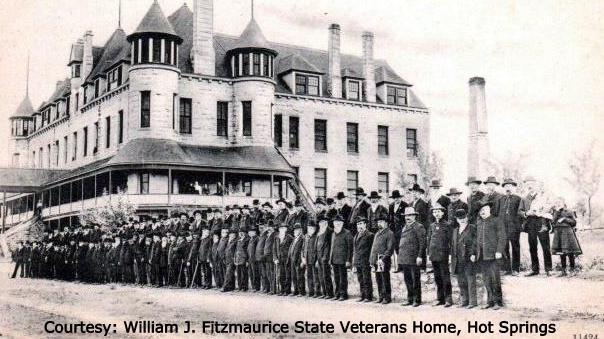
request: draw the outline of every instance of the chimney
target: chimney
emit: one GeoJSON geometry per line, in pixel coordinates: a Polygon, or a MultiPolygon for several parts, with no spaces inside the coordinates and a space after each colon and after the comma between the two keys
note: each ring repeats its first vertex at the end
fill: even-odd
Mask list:
{"type": "Polygon", "coordinates": [[[362,35],[363,61],[363,72],[365,92],[366,102],[376,102],[376,91],[375,74],[373,54],[373,46],[374,34],[371,32],[363,32],[362,35]]]}
{"type": "Polygon", "coordinates": [[[340,26],[334,23],[329,26],[328,53],[328,80],[327,78],[328,88],[333,98],[342,98],[342,87],[340,55],[340,26]]]}
{"type": "Polygon", "coordinates": [[[82,79],[86,79],[92,70],[93,64],[93,55],[92,51],[93,47],[93,35],[91,30],[87,30],[84,35],[83,60],[82,59],[81,75],[82,79]]]}
{"type": "Polygon", "coordinates": [[[474,77],[469,80],[469,136],[468,159],[468,176],[483,177],[488,174],[488,163],[490,158],[488,132],[488,120],[486,107],[485,84],[485,79],[481,77],[474,77]]]}
{"type": "Polygon", "coordinates": [[[193,45],[191,51],[191,56],[193,63],[193,67],[194,73],[215,76],[215,52],[213,44],[213,0],[194,0],[194,7],[193,40],[193,45]]]}

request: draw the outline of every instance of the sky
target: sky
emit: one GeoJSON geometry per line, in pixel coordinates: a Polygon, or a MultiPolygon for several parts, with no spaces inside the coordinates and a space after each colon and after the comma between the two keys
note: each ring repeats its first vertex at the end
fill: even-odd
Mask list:
{"type": "MultiPolygon", "coordinates": [[[[604,130],[604,40],[603,1],[544,1],[540,0],[476,1],[462,0],[386,1],[316,0],[312,1],[286,0],[256,0],[254,14],[268,40],[326,49],[329,23],[339,23],[342,30],[342,53],[361,55],[361,31],[375,32],[374,57],[386,60],[406,80],[413,84],[413,90],[431,110],[431,148],[444,159],[444,186],[462,186],[466,178],[468,118],[468,78],[478,75],[485,78],[491,152],[495,159],[525,155],[526,173],[541,178],[554,194],[572,197],[572,189],[563,179],[569,174],[568,165],[574,153],[582,151],[595,139],[595,154],[601,158],[604,143],[600,135],[604,130]]],[[[52,94],[56,81],[68,75],[67,63],[71,45],[87,30],[93,30],[95,45],[102,46],[118,25],[118,0],[2,0],[3,11],[0,16],[0,80],[0,140],[7,140],[9,133],[8,117],[25,95],[27,54],[31,54],[29,94],[35,108],[52,94]]],[[[214,28],[216,32],[239,35],[250,19],[250,0],[216,0],[214,4],[214,28]]],[[[153,0],[122,0],[122,26],[127,33],[134,30],[153,0]]],[[[183,1],[158,0],[167,16],[182,5],[183,1]]],[[[7,166],[10,160],[5,147],[0,149],[0,166],[7,166]]],[[[193,9],[193,0],[187,0],[189,7],[193,9]]],[[[598,196],[604,196],[602,187],[598,196]]]]}

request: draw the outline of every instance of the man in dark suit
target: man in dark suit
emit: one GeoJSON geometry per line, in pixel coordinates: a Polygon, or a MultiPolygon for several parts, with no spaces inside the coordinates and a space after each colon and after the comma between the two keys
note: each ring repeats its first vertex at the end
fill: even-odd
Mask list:
{"type": "MultiPolygon", "coordinates": [[[[238,233],[238,237],[234,257],[234,263],[236,270],[237,290],[242,291],[248,291],[248,243],[247,230],[247,226],[243,228],[239,228],[238,233]]],[[[242,220],[247,216],[243,215],[242,220]]],[[[250,222],[245,222],[246,225],[250,222]]]]}
{"type": "Polygon", "coordinates": [[[370,206],[368,210],[366,215],[367,221],[367,227],[369,231],[373,232],[379,230],[377,223],[377,216],[381,216],[384,214],[388,215],[388,210],[381,203],[381,197],[376,191],[372,191],[369,196],[370,206]]]}
{"type": "Polygon", "coordinates": [[[330,262],[333,268],[334,274],[334,278],[336,293],[335,295],[338,301],[343,301],[348,299],[348,293],[347,268],[351,267],[353,248],[353,237],[350,232],[350,231],[343,229],[344,221],[342,217],[338,215],[333,222],[334,224],[334,232],[331,241],[331,249],[330,262]]]}
{"type": "Polygon", "coordinates": [[[391,302],[391,286],[390,271],[392,260],[391,258],[395,247],[396,247],[395,236],[387,224],[380,221],[378,225],[381,229],[375,234],[370,253],[369,261],[372,269],[375,273],[379,296],[376,302],[387,304],[391,302]]]}
{"type": "Polygon", "coordinates": [[[349,218],[350,215],[352,211],[352,207],[349,205],[348,200],[346,196],[343,192],[338,192],[336,196],[336,200],[335,201],[338,212],[346,222],[344,227],[350,231],[354,228],[354,225],[350,224],[348,224],[349,218]]]}
{"type": "Polygon", "coordinates": [[[305,235],[302,253],[302,258],[303,262],[306,267],[306,277],[309,297],[319,297],[322,295],[321,286],[319,279],[319,269],[317,265],[317,244],[316,225],[314,220],[310,220],[307,229],[307,234],[305,235]]]}
{"type": "Polygon", "coordinates": [[[221,292],[229,292],[235,290],[235,274],[236,268],[234,263],[236,248],[237,250],[237,236],[238,230],[234,227],[228,229],[229,234],[224,253],[224,257],[223,259],[225,270],[224,284],[221,292]]]}
{"type": "Polygon", "coordinates": [[[402,303],[403,306],[407,306],[412,305],[417,308],[421,303],[421,291],[420,268],[424,265],[426,248],[426,231],[423,225],[416,220],[418,214],[413,207],[407,207],[405,211],[405,225],[401,233],[398,252],[397,263],[402,268],[405,283],[407,290],[407,301],[402,303]]]}
{"type": "MultiPolygon", "coordinates": [[[[389,206],[389,219],[388,221],[390,230],[392,231],[395,237],[395,243],[398,244],[398,240],[400,240],[400,232],[404,225],[404,209],[409,206],[404,200],[403,202],[403,197],[398,190],[394,190],[390,198],[394,200],[389,206]]],[[[395,248],[395,251],[398,251],[398,248],[395,248]]]]}
{"type": "Polygon", "coordinates": [[[331,276],[331,266],[330,262],[331,242],[333,230],[328,226],[329,220],[324,216],[319,219],[319,230],[317,234],[316,246],[317,254],[317,261],[316,265],[318,269],[320,286],[323,294],[320,298],[330,299],[334,298],[334,293],[333,284],[331,276]]]}
{"type": "Polygon", "coordinates": [[[212,287],[212,270],[210,265],[212,246],[213,242],[208,225],[202,227],[197,262],[198,260],[198,274],[200,278],[201,286],[204,289],[208,289],[212,287]]]}
{"type": "Polygon", "coordinates": [[[503,299],[501,285],[499,266],[497,260],[502,259],[502,254],[505,249],[507,238],[506,232],[501,219],[493,216],[490,212],[493,202],[485,199],[481,204],[477,226],[476,256],[475,259],[479,264],[482,271],[484,284],[487,291],[487,303],[483,308],[492,308],[496,310],[503,307],[503,299]]]}
{"type": "Polygon", "coordinates": [[[502,196],[497,190],[497,189],[500,184],[494,176],[489,176],[486,181],[482,182],[485,186],[485,195],[482,199],[491,202],[492,207],[491,214],[492,216],[497,217],[499,216],[500,206],[500,200],[502,196]]]}
{"type": "Polygon", "coordinates": [[[429,205],[423,198],[425,191],[418,184],[414,184],[410,189],[413,197],[413,201],[411,205],[414,209],[416,213],[417,219],[416,219],[420,224],[424,226],[424,230],[428,229],[430,222],[430,218],[429,205]]]}
{"type": "Polygon", "coordinates": [[[254,259],[259,270],[260,278],[260,287],[262,292],[266,293],[270,293],[270,286],[269,279],[266,268],[266,263],[264,259],[264,248],[268,232],[267,221],[261,218],[257,224],[260,233],[258,239],[254,253],[254,259]]]}
{"type": "Polygon", "coordinates": [[[505,274],[518,275],[520,267],[520,248],[521,218],[519,214],[519,210],[521,199],[518,195],[514,194],[514,190],[517,185],[512,179],[504,179],[502,186],[506,192],[500,199],[500,218],[502,219],[507,235],[507,239],[504,260],[505,274]],[[511,249],[511,256],[510,253],[510,247],[511,249]]]}
{"type": "Polygon", "coordinates": [[[289,294],[291,290],[291,276],[289,268],[287,264],[289,248],[293,240],[292,236],[287,233],[289,226],[284,222],[279,225],[279,233],[275,238],[273,251],[275,255],[274,261],[278,271],[277,277],[280,289],[279,295],[285,296],[289,294]]]}
{"type": "Polygon", "coordinates": [[[429,186],[430,190],[430,200],[431,204],[437,203],[441,206],[445,208],[444,213],[444,220],[448,220],[448,209],[451,199],[446,195],[441,192],[442,185],[439,179],[435,179],[431,181],[429,186]]]}
{"type": "Polygon", "coordinates": [[[358,216],[367,216],[367,211],[370,207],[370,203],[369,203],[363,188],[358,186],[355,193],[356,201],[346,222],[350,225],[353,225],[355,221],[358,216]]]}
{"type": "Polygon", "coordinates": [[[11,253],[12,260],[15,264],[13,272],[11,276],[11,278],[15,278],[17,276],[17,272],[20,271],[19,275],[20,279],[24,277],[24,251],[23,242],[18,240],[16,249],[11,253]]]}
{"type": "Polygon", "coordinates": [[[304,242],[303,229],[301,223],[296,222],[293,229],[294,237],[288,252],[288,269],[289,267],[293,288],[292,296],[305,296],[305,282],[304,275],[305,269],[302,263],[302,251],[304,242]]]}
{"type": "Polygon", "coordinates": [[[251,223],[248,229],[248,242],[246,252],[247,250],[248,266],[248,274],[251,286],[252,289],[256,292],[260,291],[261,285],[261,278],[260,261],[256,259],[256,249],[259,241],[259,237],[257,234],[257,229],[255,225],[255,220],[252,225],[251,223]]]}
{"type": "Polygon", "coordinates": [[[452,187],[447,194],[451,201],[449,205],[447,214],[449,222],[453,222],[456,220],[455,213],[458,209],[463,209],[467,211],[468,210],[468,206],[465,202],[460,199],[462,192],[457,189],[458,188],[452,187]]]}
{"type": "Polygon", "coordinates": [[[431,261],[434,273],[434,277],[437,288],[437,300],[434,306],[444,305],[446,307],[452,306],[452,291],[449,267],[450,240],[451,236],[451,228],[444,214],[445,208],[436,202],[431,209],[435,220],[430,226],[428,230],[427,241],[427,258],[431,261]]]}
{"type": "Polygon", "coordinates": [[[476,226],[468,223],[468,218],[467,211],[463,209],[457,209],[454,214],[455,220],[455,229],[453,230],[451,242],[451,272],[456,275],[458,284],[460,291],[460,307],[473,308],[477,306],[476,281],[476,269],[475,264],[471,259],[473,255],[475,261],[476,249],[475,243],[476,239],[476,226]]]}
{"type": "MultiPolygon", "coordinates": [[[[367,222],[365,218],[359,217],[356,222],[357,228],[357,233],[354,238],[353,247],[353,257],[352,262],[353,268],[356,272],[360,287],[360,297],[359,302],[368,302],[373,301],[373,294],[371,274],[370,257],[371,250],[374,238],[374,234],[367,229],[367,222]]],[[[378,224],[387,224],[388,213],[382,213],[381,215],[377,215],[378,224]]]]}
{"type": "Polygon", "coordinates": [[[269,285],[268,288],[269,294],[277,294],[277,278],[275,268],[275,257],[276,259],[275,242],[276,234],[274,221],[272,220],[268,220],[263,252],[263,261],[264,259],[266,273],[269,285]]]}
{"type": "Polygon", "coordinates": [[[478,214],[480,207],[480,203],[484,197],[484,193],[479,190],[479,188],[483,181],[478,180],[476,177],[470,176],[465,184],[469,187],[469,192],[467,201],[468,207],[468,218],[470,224],[476,224],[478,214]]]}

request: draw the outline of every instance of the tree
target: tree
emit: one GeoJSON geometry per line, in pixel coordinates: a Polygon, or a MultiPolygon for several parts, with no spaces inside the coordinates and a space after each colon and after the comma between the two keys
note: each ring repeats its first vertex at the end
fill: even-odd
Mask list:
{"type": "Polygon", "coordinates": [[[417,175],[417,183],[423,188],[428,187],[432,179],[442,179],[443,173],[444,161],[440,155],[436,152],[428,153],[419,147],[417,158],[417,162],[419,173],[413,173],[411,169],[407,168],[405,162],[401,162],[398,178],[398,183],[400,187],[408,187],[413,184],[409,175],[413,174],[417,175]]]}
{"type": "MultiPolygon", "coordinates": [[[[93,226],[97,225],[102,229],[112,231],[126,222],[131,218],[135,216],[135,207],[127,198],[123,191],[118,190],[118,193],[111,196],[111,200],[103,206],[87,210],[80,216],[80,223],[85,226],[93,226]]],[[[107,193],[103,193],[104,197],[107,193]]]]}
{"type": "Polygon", "coordinates": [[[570,176],[565,178],[565,179],[575,191],[580,201],[584,202],[587,216],[587,224],[591,227],[593,222],[596,218],[593,207],[593,198],[598,191],[601,178],[601,174],[599,170],[599,159],[595,158],[593,153],[594,145],[594,141],[592,141],[586,150],[582,153],[575,153],[575,154],[569,165],[570,172],[570,176]]]}

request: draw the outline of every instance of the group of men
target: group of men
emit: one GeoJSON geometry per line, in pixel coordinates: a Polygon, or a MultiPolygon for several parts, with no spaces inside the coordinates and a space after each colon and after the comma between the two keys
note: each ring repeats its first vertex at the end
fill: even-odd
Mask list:
{"type": "MultiPolygon", "coordinates": [[[[13,255],[15,263],[14,278],[20,268],[22,277],[74,280],[92,283],[123,283],[160,286],[218,288],[224,292],[252,290],[269,294],[312,297],[342,301],[348,299],[348,270],[352,270],[359,282],[360,302],[377,302],[385,304],[392,302],[391,271],[402,272],[407,290],[407,297],[403,305],[418,306],[422,303],[421,288],[421,275],[430,261],[437,288],[436,305],[453,305],[451,273],[456,275],[461,294],[459,305],[468,308],[476,307],[476,274],[482,272],[488,298],[485,307],[497,309],[503,305],[499,259],[506,259],[505,270],[512,274],[519,271],[519,233],[523,224],[527,229],[533,260],[533,245],[540,240],[545,252],[547,245],[541,234],[545,216],[540,208],[536,189],[530,192],[532,199],[521,199],[512,192],[517,183],[510,179],[503,181],[504,195],[495,191],[499,183],[493,176],[482,182],[474,178],[468,178],[469,195],[466,203],[459,198],[463,193],[455,188],[441,194],[441,183],[435,179],[430,186],[430,199],[424,199],[426,193],[417,183],[401,194],[397,189],[387,198],[375,191],[367,194],[359,187],[350,198],[340,191],[334,198],[316,199],[312,213],[298,201],[294,203],[281,199],[274,204],[254,200],[252,206],[229,206],[223,209],[196,210],[191,217],[185,212],[139,220],[132,219],[119,225],[64,228],[45,232],[41,239],[18,245],[13,255]],[[377,298],[373,297],[373,277],[377,287],[377,298]],[[479,188],[483,183],[485,188],[484,194],[479,188]]],[[[546,271],[551,269],[551,257],[545,261],[546,271]]],[[[537,260],[532,271],[538,273],[539,268],[537,260]]]]}

